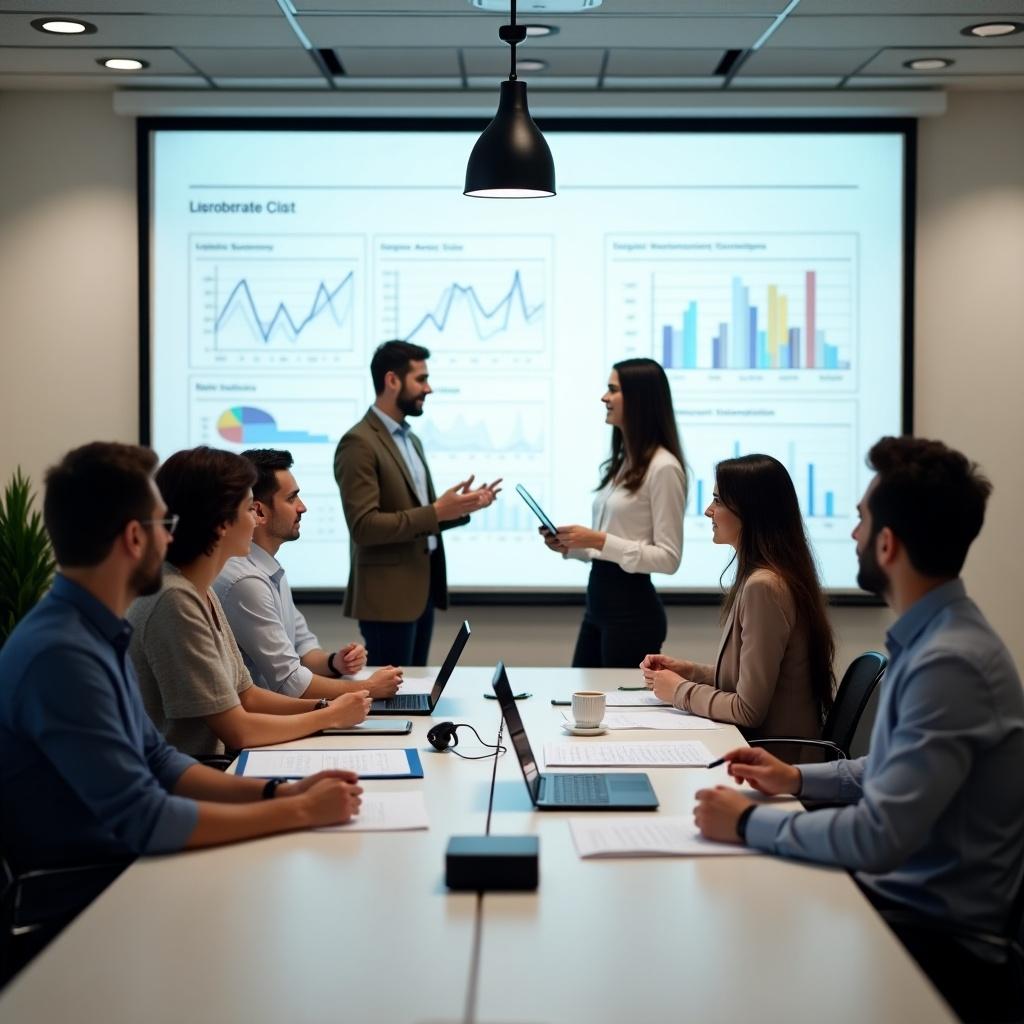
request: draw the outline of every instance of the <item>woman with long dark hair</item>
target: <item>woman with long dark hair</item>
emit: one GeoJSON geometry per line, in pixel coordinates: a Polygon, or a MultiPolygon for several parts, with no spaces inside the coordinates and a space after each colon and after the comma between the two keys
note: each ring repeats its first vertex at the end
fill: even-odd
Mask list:
{"type": "Polygon", "coordinates": [[[713,542],[733,547],[737,574],[723,606],[724,633],[716,665],[681,661],[654,652],[640,664],[646,680],[657,696],[692,714],[737,725],[750,738],[769,735],[816,739],[832,701],[834,641],[815,564],[806,536],[795,489],[786,468],[771,456],[755,454],[719,462],[713,499],[705,514],[712,520],[713,542]]]}
{"type": "Polygon", "coordinates": [[[659,651],[668,630],[664,609],[651,581],[651,572],[673,574],[680,564],[686,491],[686,471],[674,416],[669,383],[661,366],[652,359],[632,358],[614,364],[603,399],[607,423],[612,426],[611,447],[593,503],[593,528],[576,525],[559,527],[556,535],[541,531],[548,547],[564,555],[591,561],[585,612],[573,656],[573,667],[633,667],[647,651],[659,651]]]}

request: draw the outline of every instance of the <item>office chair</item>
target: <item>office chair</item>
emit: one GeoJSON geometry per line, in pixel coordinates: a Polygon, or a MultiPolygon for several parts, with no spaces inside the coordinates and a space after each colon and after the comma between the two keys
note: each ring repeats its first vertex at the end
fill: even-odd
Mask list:
{"type": "Polygon", "coordinates": [[[843,676],[835,695],[832,706],[823,727],[821,740],[775,737],[749,740],[751,746],[774,746],[784,744],[814,748],[825,752],[825,760],[840,760],[866,752],[866,745],[854,755],[854,745],[857,741],[865,711],[877,700],[876,691],[887,665],[886,655],[872,651],[861,654],[852,661],[843,676]]]}
{"type": "Polygon", "coordinates": [[[0,949],[0,989],[90,903],[128,866],[129,861],[121,861],[20,871],[15,868],[4,849],[0,847],[0,949]]]}

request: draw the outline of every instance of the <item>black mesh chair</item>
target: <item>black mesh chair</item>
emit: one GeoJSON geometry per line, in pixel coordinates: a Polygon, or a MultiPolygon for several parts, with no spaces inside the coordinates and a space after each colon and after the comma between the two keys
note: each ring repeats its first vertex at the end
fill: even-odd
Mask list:
{"type": "Polygon", "coordinates": [[[838,760],[866,753],[867,744],[865,737],[869,734],[874,709],[877,704],[877,688],[887,665],[887,658],[883,654],[872,651],[861,654],[850,663],[836,692],[832,707],[824,724],[820,740],[783,737],[774,737],[750,740],[750,745],[767,747],[785,745],[791,748],[813,748],[824,752],[826,760],[838,760]],[[870,707],[872,714],[865,715],[870,707]]]}
{"type": "Polygon", "coordinates": [[[4,985],[118,876],[130,862],[122,861],[40,869],[18,870],[11,862],[4,851],[0,850],[0,988],[4,985]]]}

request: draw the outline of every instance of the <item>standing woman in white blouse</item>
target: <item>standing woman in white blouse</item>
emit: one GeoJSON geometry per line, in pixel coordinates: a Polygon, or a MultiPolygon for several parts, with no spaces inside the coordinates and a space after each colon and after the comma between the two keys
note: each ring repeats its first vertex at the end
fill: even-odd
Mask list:
{"type": "Polygon", "coordinates": [[[667,633],[665,611],[651,581],[651,572],[673,574],[681,560],[687,482],[668,381],[661,365],[652,359],[634,358],[615,363],[610,374],[608,388],[602,399],[606,408],[606,422],[612,426],[611,449],[593,505],[593,528],[576,525],[558,527],[557,536],[541,530],[548,547],[564,555],[591,561],[585,612],[573,656],[572,667],[634,667],[650,651],[660,651],[667,633]]]}

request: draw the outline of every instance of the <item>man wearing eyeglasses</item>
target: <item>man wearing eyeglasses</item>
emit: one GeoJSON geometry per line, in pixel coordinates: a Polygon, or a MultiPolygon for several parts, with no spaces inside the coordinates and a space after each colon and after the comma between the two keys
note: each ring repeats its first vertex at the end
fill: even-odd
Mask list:
{"type": "MultiPolygon", "coordinates": [[[[136,856],[213,845],[297,828],[346,822],[359,808],[361,791],[352,772],[325,772],[295,783],[236,777],[200,764],[166,744],[145,712],[128,650],[131,628],[124,616],[134,598],[160,590],[162,565],[178,517],[169,516],[152,478],[157,456],[147,448],[96,442],[73,451],[47,473],[43,518],[61,569],[50,591],[16,628],[0,652],[0,817],[3,852],[16,871],[107,861],[119,867],[136,856]]],[[[53,918],[67,920],[117,873],[115,869],[99,887],[67,894],[51,909],[53,918]]]]}

